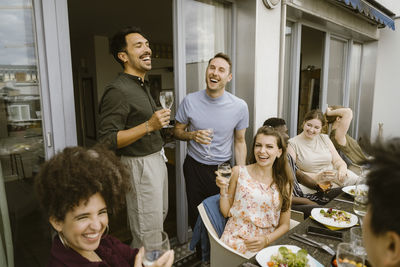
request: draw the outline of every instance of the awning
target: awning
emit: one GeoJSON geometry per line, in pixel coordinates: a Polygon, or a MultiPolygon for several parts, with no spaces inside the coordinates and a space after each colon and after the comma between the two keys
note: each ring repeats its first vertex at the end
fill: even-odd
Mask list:
{"type": "Polygon", "coordinates": [[[395,24],[394,20],[376,7],[375,7],[366,1],[364,0],[335,0],[338,2],[344,3],[345,5],[354,11],[360,13],[364,16],[372,20],[373,20],[384,27],[385,25],[392,29],[393,30],[395,30],[395,24]]]}

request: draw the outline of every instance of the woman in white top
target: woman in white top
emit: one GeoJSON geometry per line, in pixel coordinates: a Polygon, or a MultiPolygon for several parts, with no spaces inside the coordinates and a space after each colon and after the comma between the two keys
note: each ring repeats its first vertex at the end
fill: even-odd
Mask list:
{"type": "Polygon", "coordinates": [[[331,181],[335,187],[339,186],[356,184],[357,176],[348,170],[346,164],[339,155],[328,135],[320,133],[326,122],[323,113],[319,110],[312,110],[306,114],[303,123],[303,132],[289,140],[288,153],[291,155],[299,169],[307,174],[318,182],[322,181],[332,170],[337,170],[337,175],[331,181]]]}

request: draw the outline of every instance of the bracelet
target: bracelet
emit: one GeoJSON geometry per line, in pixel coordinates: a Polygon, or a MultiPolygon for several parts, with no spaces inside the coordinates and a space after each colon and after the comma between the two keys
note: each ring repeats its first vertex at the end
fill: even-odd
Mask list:
{"type": "Polygon", "coordinates": [[[266,235],[265,238],[266,242],[266,246],[267,246],[271,243],[270,242],[268,235],[266,235]]]}
{"type": "Polygon", "coordinates": [[[150,135],[149,127],[149,123],[147,120],[145,123],[146,130],[146,134],[149,135],[150,135]]]}

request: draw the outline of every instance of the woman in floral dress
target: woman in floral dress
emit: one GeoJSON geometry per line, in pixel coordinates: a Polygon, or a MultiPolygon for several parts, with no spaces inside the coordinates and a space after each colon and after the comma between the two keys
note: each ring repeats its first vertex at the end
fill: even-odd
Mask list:
{"type": "Polygon", "coordinates": [[[221,191],[220,208],[223,215],[229,218],[223,234],[221,238],[222,241],[240,253],[249,255],[262,249],[281,236],[289,230],[290,218],[290,207],[292,187],[292,180],[291,173],[287,162],[286,147],[284,140],[278,132],[271,127],[265,126],[258,130],[253,142],[253,153],[249,161],[250,165],[244,166],[235,166],[232,170],[232,176],[229,182],[228,195],[223,194],[227,184],[227,180],[217,174],[216,182],[221,191]]]}

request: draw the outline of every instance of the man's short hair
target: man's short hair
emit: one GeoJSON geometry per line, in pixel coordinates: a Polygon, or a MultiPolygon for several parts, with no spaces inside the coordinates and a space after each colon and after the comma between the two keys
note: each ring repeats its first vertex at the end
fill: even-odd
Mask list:
{"type": "Polygon", "coordinates": [[[400,138],[394,138],[385,143],[377,143],[369,150],[373,158],[367,161],[371,167],[367,177],[367,183],[369,186],[368,199],[371,216],[371,228],[374,233],[378,235],[389,231],[393,231],[400,235],[400,196],[399,192],[400,186],[400,138]]]}
{"type": "Polygon", "coordinates": [[[273,117],[268,119],[264,122],[263,126],[269,126],[275,128],[277,127],[286,125],[286,123],[284,119],[275,117],[273,117]]]}
{"type": "Polygon", "coordinates": [[[141,35],[147,39],[142,33],[140,28],[139,27],[131,26],[127,26],[116,33],[109,41],[109,50],[110,54],[112,54],[116,61],[124,68],[124,63],[123,61],[119,59],[118,54],[120,52],[126,52],[126,47],[127,45],[125,36],[132,33],[137,33],[141,35]]]}
{"type": "Polygon", "coordinates": [[[212,60],[216,58],[221,58],[228,62],[229,68],[229,73],[231,73],[232,65],[232,63],[230,57],[228,55],[221,52],[219,53],[217,53],[214,57],[209,60],[208,65],[210,64],[212,60]]]}

